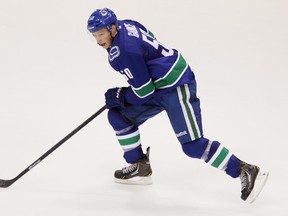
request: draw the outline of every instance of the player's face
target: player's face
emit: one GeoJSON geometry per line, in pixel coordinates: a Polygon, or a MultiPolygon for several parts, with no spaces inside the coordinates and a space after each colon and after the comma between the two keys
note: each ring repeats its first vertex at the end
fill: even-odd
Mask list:
{"type": "Polygon", "coordinates": [[[106,49],[110,47],[112,43],[112,38],[111,33],[107,30],[109,29],[103,28],[96,32],[92,33],[93,36],[96,40],[98,45],[106,49]]]}

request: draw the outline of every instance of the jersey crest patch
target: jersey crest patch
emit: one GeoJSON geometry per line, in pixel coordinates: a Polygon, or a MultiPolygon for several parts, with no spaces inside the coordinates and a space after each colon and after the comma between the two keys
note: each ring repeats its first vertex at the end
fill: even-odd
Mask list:
{"type": "Polygon", "coordinates": [[[109,52],[109,61],[111,62],[120,55],[120,50],[118,46],[115,46],[111,47],[111,48],[109,52]]]}

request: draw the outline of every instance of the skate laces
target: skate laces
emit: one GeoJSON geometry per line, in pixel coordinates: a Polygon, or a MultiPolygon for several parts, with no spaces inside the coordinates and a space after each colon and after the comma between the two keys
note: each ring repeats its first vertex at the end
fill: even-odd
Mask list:
{"type": "Polygon", "coordinates": [[[244,191],[242,190],[247,189],[248,183],[248,178],[247,174],[243,169],[243,172],[242,170],[240,174],[241,184],[241,191],[244,191]]]}
{"type": "Polygon", "coordinates": [[[122,170],[123,174],[127,174],[131,172],[135,171],[138,165],[139,164],[136,163],[132,164],[130,166],[126,167],[125,166],[122,170]]]}

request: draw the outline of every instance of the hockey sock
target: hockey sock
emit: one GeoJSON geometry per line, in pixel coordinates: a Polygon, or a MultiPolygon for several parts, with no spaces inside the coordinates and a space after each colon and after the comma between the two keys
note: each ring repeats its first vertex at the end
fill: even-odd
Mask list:
{"type": "Polygon", "coordinates": [[[223,145],[216,141],[209,141],[209,142],[203,155],[202,154],[202,159],[206,161],[205,162],[218,169],[223,170],[229,175],[234,178],[238,177],[239,175],[240,160],[234,155],[226,148],[223,145]]]}
{"type": "Polygon", "coordinates": [[[116,133],[117,138],[120,145],[124,152],[124,157],[127,163],[133,163],[137,160],[144,157],[144,155],[141,146],[140,134],[138,128],[136,127],[130,127],[126,129],[128,130],[121,130],[126,132],[116,133]]]}
{"type": "Polygon", "coordinates": [[[143,152],[142,147],[141,145],[140,145],[135,148],[129,151],[124,152],[124,156],[123,156],[127,163],[131,163],[131,164],[136,162],[138,160],[144,158],[144,156],[145,156],[143,152]]]}

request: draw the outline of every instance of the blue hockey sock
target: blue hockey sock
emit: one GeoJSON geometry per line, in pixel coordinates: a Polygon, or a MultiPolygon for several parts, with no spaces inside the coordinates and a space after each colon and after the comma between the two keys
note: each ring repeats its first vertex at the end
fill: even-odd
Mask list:
{"type": "Polygon", "coordinates": [[[226,148],[223,145],[216,141],[209,141],[209,142],[205,151],[205,152],[202,157],[205,161],[207,163],[214,167],[224,171],[229,175],[234,178],[238,177],[240,173],[239,169],[240,165],[240,160],[234,155],[226,148]]]}
{"type": "Polygon", "coordinates": [[[125,152],[124,151],[124,156],[123,156],[127,163],[134,163],[138,160],[144,157],[145,156],[142,149],[141,145],[140,144],[139,146],[129,151],[125,152]]]}

